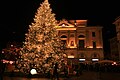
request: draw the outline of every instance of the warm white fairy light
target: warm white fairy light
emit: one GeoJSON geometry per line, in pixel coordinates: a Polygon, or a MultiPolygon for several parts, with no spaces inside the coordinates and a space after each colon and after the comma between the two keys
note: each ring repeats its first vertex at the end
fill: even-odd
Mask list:
{"type": "Polygon", "coordinates": [[[58,36],[56,28],[55,29],[56,23],[58,21],[56,21],[54,16],[56,15],[51,12],[50,3],[49,5],[48,0],[45,0],[38,9],[34,19],[34,22],[30,25],[29,26],[28,33],[24,35],[26,35],[25,41],[23,47],[20,52],[21,55],[17,62],[19,70],[24,73],[29,73],[30,71],[33,75],[34,74],[38,73],[36,74],[47,72],[51,69],[52,69],[54,63],[58,62],[61,66],[62,62],[62,61],[66,54],[61,49],[61,44],[59,39],[58,36]]]}
{"type": "Polygon", "coordinates": [[[31,69],[30,73],[33,75],[37,74],[37,73],[36,69],[31,69]]]}

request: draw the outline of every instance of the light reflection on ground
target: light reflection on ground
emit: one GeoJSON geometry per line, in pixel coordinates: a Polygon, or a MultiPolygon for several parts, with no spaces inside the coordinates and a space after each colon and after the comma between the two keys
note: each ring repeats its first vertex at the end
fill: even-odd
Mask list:
{"type": "MultiPolygon", "coordinates": [[[[69,78],[59,78],[59,80],[120,80],[120,72],[115,73],[117,72],[102,72],[100,75],[100,72],[88,72],[90,71],[86,72],[87,71],[83,72],[83,74],[82,75],[71,77],[73,76],[69,76],[69,78]]],[[[4,76],[4,79],[2,80],[52,80],[54,79],[42,78],[32,78],[18,77],[14,77],[4,76]]]]}
{"type": "Polygon", "coordinates": [[[28,78],[16,77],[8,77],[6,76],[2,79],[5,80],[50,80],[52,79],[42,78],[28,78]]]}

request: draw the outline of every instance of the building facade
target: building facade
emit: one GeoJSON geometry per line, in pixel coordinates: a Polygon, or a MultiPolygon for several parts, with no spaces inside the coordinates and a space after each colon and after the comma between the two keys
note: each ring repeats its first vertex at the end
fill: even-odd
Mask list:
{"type": "Polygon", "coordinates": [[[102,31],[102,27],[100,26],[87,26],[87,20],[68,20],[62,19],[64,20],[59,21],[56,27],[57,27],[58,33],[61,39],[61,40],[65,46],[65,51],[67,54],[68,58],[68,62],[74,63],[74,62],[78,63],[76,62],[90,62],[99,61],[104,59],[103,50],[103,46],[102,31]]]}
{"type": "Polygon", "coordinates": [[[116,55],[117,54],[118,59],[119,58],[118,60],[120,60],[120,21],[120,16],[117,18],[116,18],[114,23],[113,23],[116,27],[116,43],[117,41],[116,49],[118,53],[116,53],[116,54],[114,53],[110,53],[116,55]]]}
{"type": "Polygon", "coordinates": [[[119,59],[119,55],[118,52],[119,54],[118,44],[117,37],[114,37],[109,40],[110,44],[110,54],[111,52],[110,56],[111,60],[116,61],[120,60],[119,59]]]}

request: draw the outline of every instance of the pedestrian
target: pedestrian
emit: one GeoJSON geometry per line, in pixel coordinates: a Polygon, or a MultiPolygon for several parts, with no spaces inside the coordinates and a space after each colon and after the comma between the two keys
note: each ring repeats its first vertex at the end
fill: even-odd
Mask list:
{"type": "Polygon", "coordinates": [[[83,74],[83,65],[85,64],[81,63],[79,67],[80,76],[81,75],[83,74]]]}
{"type": "Polygon", "coordinates": [[[68,75],[68,69],[67,65],[64,65],[64,71],[63,69],[64,73],[64,75],[67,79],[68,75]]]}
{"type": "Polygon", "coordinates": [[[0,60],[0,80],[3,80],[4,72],[5,68],[5,64],[0,60]]]}
{"type": "Polygon", "coordinates": [[[55,79],[59,80],[59,76],[58,69],[58,63],[55,63],[55,65],[53,69],[53,80],[57,80],[55,79]]]}

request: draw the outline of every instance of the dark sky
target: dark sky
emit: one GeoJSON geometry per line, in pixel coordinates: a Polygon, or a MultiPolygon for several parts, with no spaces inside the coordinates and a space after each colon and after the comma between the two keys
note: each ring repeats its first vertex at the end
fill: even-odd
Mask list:
{"type": "MultiPolygon", "coordinates": [[[[49,2],[51,5],[52,10],[56,15],[56,19],[59,20],[64,18],[67,19],[87,19],[90,26],[91,25],[99,25],[103,26],[103,35],[105,49],[109,49],[106,47],[109,47],[108,40],[110,38],[114,36],[115,34],[115,26],[112,24],[117,17],[120,16],[119,10],[119,2],[111,0],[107,2],[104,2],[105,0],[84,0],[49,0],[49,2]]],[[[4,46],[6,42],[11,41],[17,41],[21,42],[24,41],[25,34],[27,30],[29,25],[30,25],[33,20],[35,13],[37,9],[40,5],[40,3],[44,0],[1,0],[0,3],[0,28],[1,40],[1,47],[3,47],[4,46]]]]}

